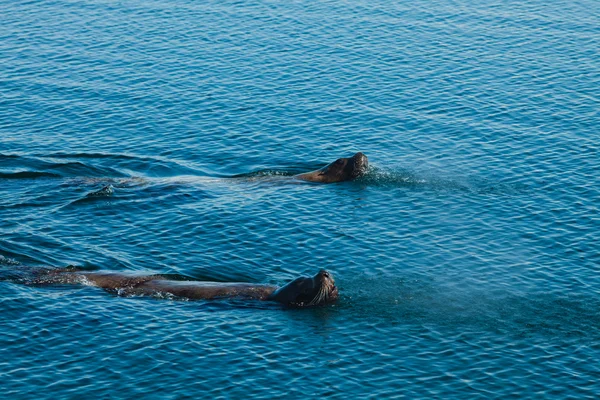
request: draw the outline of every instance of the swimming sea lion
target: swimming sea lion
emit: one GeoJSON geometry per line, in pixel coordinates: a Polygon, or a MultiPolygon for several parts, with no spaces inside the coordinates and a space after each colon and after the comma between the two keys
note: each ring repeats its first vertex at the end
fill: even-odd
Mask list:
{"type": "Polygon", "coordinates": [[[291,307],[302,307],[322,305],[333,302],[338,298],[338,290],[331,274],[325,270],[320,270],[314,277],[299,277],[282,287],[277,286],[246,283],[226,283],[168,279],[160,275],[149,275],[132,272],[98,271],[74,271],[70,269],[49,270],[37,276],[31,283],[36,284],[80,284],[97,286],[120,295],[154,295],[165,294],[188,299],[207,299],[230,298],[252,299],[278,302],[291,307]]]}
{"type": "Polygon", "coordinates": [[[294,176],[299,179],[313,182],[330,183],[346,181],[354,179],[364,174],[368,167],[368,160],[367,156],[360,152],[349,158],[341,158],[318,170],[297,175],[294,176]]]}

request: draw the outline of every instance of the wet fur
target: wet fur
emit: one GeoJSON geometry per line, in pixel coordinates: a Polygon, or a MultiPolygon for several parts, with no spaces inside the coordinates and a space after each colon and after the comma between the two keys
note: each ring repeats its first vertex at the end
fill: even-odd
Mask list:
{"type": "Polygon", "coordinates": [[[303,307],[320,305],[332,302],[337,299],[338,293],[332,275],[323,269],[313,277],[300,277],[282,287],[267,285],[247,283],[230,283],[178,280],[169,279],[161,275],[151,275],[132,272],[100,271],[78,271],[70,269],[46,270],[42,273],[36,274],[36,278],[28,283],[37,285],[58,284],[81,284],[99,287],[119,295],[133,296],[154,295],[167,295],[189,299],[208,299],[231,298],[248,299],[278,302],[290,307],[303,307]]]}
{"type": "Polygon", "coordinates": [[[368,167],[368,160],[367,156],[360,152],[349,158],[341,158],[318,170],[294,176],[298,179],[312,182],[329,183],[341,182],[355,179],[365,173],[368,167]]]}

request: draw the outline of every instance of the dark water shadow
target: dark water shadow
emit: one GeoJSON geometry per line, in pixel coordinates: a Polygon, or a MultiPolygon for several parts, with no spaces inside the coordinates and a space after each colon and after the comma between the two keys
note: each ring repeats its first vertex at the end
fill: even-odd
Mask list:
{"type": "Polygon", "coordinates": [[[27,180],[31,180],[45,178],[61,178],[61,175],[59,174],[47,172],[31,171],[21,171],[17,172],[10,173],[0,172],[0,179],[13,179],[17,180],[20,179],[27,180]]]}

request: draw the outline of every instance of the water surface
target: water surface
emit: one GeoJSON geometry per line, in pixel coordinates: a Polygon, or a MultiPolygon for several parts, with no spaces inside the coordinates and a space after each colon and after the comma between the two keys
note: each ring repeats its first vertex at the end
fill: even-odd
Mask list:
{"type": "Polygon", "coordinates": [[[599,397],[600,284],[599,91],[600,8],[596,1],[504,1],[480,0],[391,2],[387,1],[274,2],[163,0],[102,1],[37,0],[18,2],[0,1],[0,276],[0,392],[11,398],[67,398],[316,397],[569,398],[599,397]],[[325,267],[335,275],[342,299],[334,306],[305,310],[286,310],[273,305],[232,302],[194,302],[118,297],[93,287],[60,285],[45,288],[18,284],[11,277],[17,269],[32,266],[62,267],[71,264],[92,270],[147,271],[185,275],[195,279],[280,284],[325,267]],[[358,150],[370,156],[370,172],[359,181],[328,185],[292,182],[290,175],[314,169],[358,150]],[[87,196],[111,184],[106,195],[87,196]]]}

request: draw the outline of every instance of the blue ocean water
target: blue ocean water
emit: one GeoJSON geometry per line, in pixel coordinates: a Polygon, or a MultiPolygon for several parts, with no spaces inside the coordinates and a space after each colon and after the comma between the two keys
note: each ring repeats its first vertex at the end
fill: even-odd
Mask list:
{"type": "Polygon", "coordinates": [[[195,279],[280,284],[325,267],[334,274],[342,298],[333,306],[300,310],[227,301],[205,302],[116,296],[93,287],[61,285],[42,287],[22,285],[10,279],[0,281],[0,393],[7,398],[346,398],[350,395],[361,398],[598,398],[600,394],[600,181],[600,51],[600,4],[596,1],[487,0],[345,1],[44,0],[0,1],[0,276],[25,267],[74,265],[93,270],[144,271],[186,275],[195,279]],[[327,185],[292,182],[289,175],[314,169],[360,150],[369,156],[371,168],[359,181],[327,185]],[[109,185],[114,189],[104,196],[86,196],[109,185]]]}

